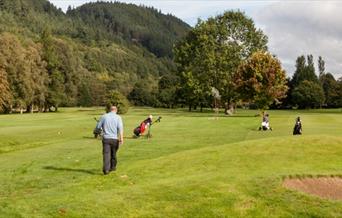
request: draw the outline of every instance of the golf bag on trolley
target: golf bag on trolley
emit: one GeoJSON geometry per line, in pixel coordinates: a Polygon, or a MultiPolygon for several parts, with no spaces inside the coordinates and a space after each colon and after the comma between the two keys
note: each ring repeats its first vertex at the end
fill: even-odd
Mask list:
{"type": "Polygon", "coordinates": [[[136,137],[138,137],[144,133],[147,128],[149,128],[149,127],[152,123],[152,119],[153,118],[149,117],[142,122],[141,123],[138,127],[135,128],[133,132],[136,137]]]}
{"type": "MultiPolygon", "coordinates": [[[[98,129],[96,128],[95,127],[93,131],[94,137],[95,139],[99,137],[102,138],[102,134],[103,134],[102,128],[98,129]]],[[[100,121],[96,118],[94,118],[97,123],[100,121]]]]}
{"type": "Polygon", "coordinates": [[[151,130],[150,132],[152,124],[157,123],[155,122],[160,122],[161,118],[162,117],[158,117],[158,119],[156,121],[152,122],[152,115],[149,116],[149,117],[142,122],[141,123],[138,127],[136,127],[133,131],[135,137],[139,137],[139,136],[143,135],[143,134],[148,127],[148,132],[147,137],[150,138],[151,136],[151,130]]]}

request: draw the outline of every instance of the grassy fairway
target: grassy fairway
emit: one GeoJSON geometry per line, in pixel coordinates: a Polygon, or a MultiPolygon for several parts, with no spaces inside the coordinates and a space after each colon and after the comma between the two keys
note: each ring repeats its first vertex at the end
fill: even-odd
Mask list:
{"type": "Polygon", "coordinates": [[[59,113],[12,115],[0,115],[0,217],[342,217],[342,202],[325,200],[284,189],[281,185],[283,176],[308,174],[317,175],[342,175],[342,110],[322,111],[270,111],[270,118],[274,132],[260,132],[256,130],[260,122],[260,117],[254,117],[255,111],[238,111],[234,117],[221,117],[216,121],[211,113],[189,113],[175,110],[139,109],[130,109],[124,119],[126,140],[124,146],[120,149],[118,170],[108,176],[101,175],[102,153],[101,141],[92,138],[92,130],[95,125],[94,116],[99,117],[102,110],[88,109],[64,109],[59,113]],[[153,126],[153,139],[130,139],[133,128],[149,113],[163,116],[162,122],[153,126]],[[294,120],[299,114],[303,119],[304,136],[291,136],[294,120]]]}

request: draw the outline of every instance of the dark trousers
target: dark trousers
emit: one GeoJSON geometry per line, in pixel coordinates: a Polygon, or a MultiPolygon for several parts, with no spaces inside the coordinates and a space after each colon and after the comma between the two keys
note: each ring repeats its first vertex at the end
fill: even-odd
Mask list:
{"type": "Polygon", "coordinates": [[[116,139],[104,139],[102,140],[103,148],[103,172],[106,173],[107,173],[116,169],[117,161],[117,159],[116,154],[119,148],[119,141],[116,139]]]}

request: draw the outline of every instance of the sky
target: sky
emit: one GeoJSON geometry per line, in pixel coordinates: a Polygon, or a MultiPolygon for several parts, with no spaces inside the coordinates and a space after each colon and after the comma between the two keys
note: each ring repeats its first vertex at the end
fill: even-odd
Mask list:
{"type": "MultiPolygon", "coordinates": [[[[336,79],[342,77],[342,1],[336,0],[316,0],[312,1],[306,0],[285,0],[281,1],[273,0],[239,0],[235,1],[231,0],[120,0],[121,2],[132,3],[140,5],[152,6],[160,10],[164,13],[170,13],[178,17],[192,26],[194,26],[199,18],[203,20],[215,15],[220,14],[227,10],[240,10],[244,12],[255,21],[257,27],[263,30],[269,39],[268,47],[270,51],[280,59],[284,68],[290,77],[295,69],[295,61],[298,56],[302,55],[313,54],[317,63],[318,56],[322,56],[326,63],[326,71],[333,73],[336,79]]],[[[65,11],[69,5],[75,7],[79,6],[85,3],[98,0],[48,0],[53,4],[65,11]]]]}

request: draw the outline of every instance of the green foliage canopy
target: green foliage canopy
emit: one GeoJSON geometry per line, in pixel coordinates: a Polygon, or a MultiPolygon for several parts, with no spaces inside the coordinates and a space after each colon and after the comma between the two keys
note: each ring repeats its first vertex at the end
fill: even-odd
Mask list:
{"type": "Polygon", "coordinates": [[[118,109],[118,114],[123,114],[127,113],[127,112],[129,108],[129,103],[127,99],[124,95],[117,91],[113,91],[108,94],[106,99],[107,103],[106,105],[107,109],[108,112],[111,106],[116,106],[118,109]]]}
{"type": "Polygon", "coordinates": [[[314,82],[306,80],[304,80],[295,88],[294,89],[292,93],[293,101],[297,104],[299,108],[316,108],[322,105],[324,101],[324,92],[321,86],[318,84],[314,82]]]}
{"type": "Polygon", "coordinates": [[[205,103],[205,101],[210,95],[211,88],[215,87],[221,95],[224,102],[232,102],[237,95],[234,91],[232,78],[240,63],[247,58],[254,52],[260,50],[266,50],[267,38],[261,30],[256,28],[252,19],[248,18],[245,14],[239,11],[228,11],[223,14],[198,23],[195,28],[191,30],[185,38],[176,45],[175,50],[175,61],[178,65],[178,70],[181,80],[181,85],[183,96],[189,104],[205,103]]]}

